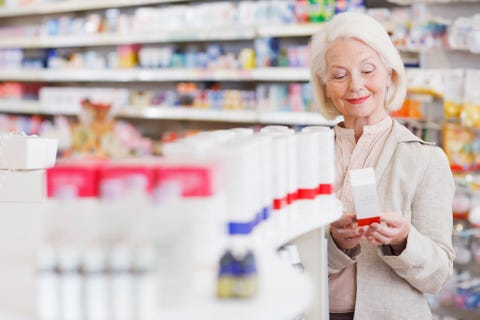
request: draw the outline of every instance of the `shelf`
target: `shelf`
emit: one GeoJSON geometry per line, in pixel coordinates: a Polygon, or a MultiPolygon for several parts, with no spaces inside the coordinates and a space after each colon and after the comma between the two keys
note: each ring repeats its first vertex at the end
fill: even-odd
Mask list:
{"type": "MultiPolygon", "coordinates": [[[[180,307],[160,311],[157,319],[189,319],[276,320],[290,320],[303,311],[313,302],[314,288],[309,278],[297,272],[287,263],[279,259],[275,252],[279,246],[316,228],[321,227],[338,219],[343,214],[340,202],[336,201],[331,210],[302,215],[284,217],[289,224],[280,224],[281,220],[270,219],[263,225],[275,232],[269,241],[260,241],[261,235],[255,232],[252,236],[258,245],[256,252],[258,259],[259,281],[259,293],[255,298],[248,300],[217,300],[214,295],[215,287],[216,267],[204,267],[195,271],[194,282],[190,298],[180,307]]],[[[34,320],[35,308],[34,271],[32,267],[35,255],[35,249],[39,242],[43,223],[46,216],[46,207],[38,206],[28,206],[16,207],[9,204],[7,210],[2,210],[0,216],[5,221],[9,221],[8,228],[0,232],[1,246],[15,245],[15,250],[3,250],[0,259],[0,282],[4,290],[0,290],[0,318],[12,320],[34,320]],[[26,236],[13,230],[20,227],[27,232],[26,236]],[[31,218],[31,212],[35,212],[35,218],[31,218]]]]}
{"type": "Polygon", "coordinates": [[[309,81],[309,71],[305,68],[265,68],[246,70],[225,69],[221,70],[183,69],[166,68],[164,69],[101,69],[97,70],[73,69],[36,69],[32,70],[16,69],[4,69],[0,75],[0,81],[10,81],[69,82],[73,81],[92,82],[96,81],[115,82],[161,82],[184,81],[309,81]]]}
{"type": "Polygon", "coordinates": [[[135,43],[162,43],[181,42],[204,41],[248,40],[250,40],[260,37],[273,36],[277,37],[310,36],[319,29],[319,24],[311,23],[310,24],[266,26],[252,27],[254,26],[226,26],[219,28],[189,29],[156,31],[151,33],[145,33],[137,34],[133,33],[123,34],[102,34],[80,35],[43,36],[29,37],[0,37],[0,48],[22,48],[26,49],[41,48],[83,47],[104,46],[111,46],[135,43]]]}
{"type": "Polygon", "coordinates": [[[257,116],[255,111],[245,110],[215,110],[177,107],[125,107],[116,115],[119,117],[131,118],[152,119],[187,120],[205,121],[228,122],[253,123],[257,122],[257,116]]]}
{"type": "Polygon", "coordinates": [[[271,224],[267,227],[273,227],[272,230],[275,236],[270,239],[267,239],[260,237],[260,241],[264,241],[269,244],[272,248],[276,249],[315,229],[325,226],[339,219],[343,213],[343,207],[341,202],[333,196],[330,208],[317,209],[317,213],[305,212],[302,210],[295,214],[289,211],[284,217],[274,217],[267,223],[271,224]]]}
{"type": "Polygon", "coordinates": [[[53,1],[50,3],[41,3],[30,5],[11,7],[3,6],[5,7],[0,7],[0,17],[11,17],[35,15],[44,15],[49,14],[91,10],[113,8],[159,4],[166,3],[184,2],[187,0],[105,0],[97,1],[93,0],[87,1],[83,0],[71,0],[69,1],[53,1]]]}
{"type": "Polygon", "coordinates": [[[284,25],[276,25],[268,26],[270,25],[259,26],[257,29],[257,35],[261,37],[303,37],[301,36],[307,37],[312,35],[320,29],[321,23],[304,23],[306,24],[284,25]]]}
{"type": "Polygon", "coordinates": [[[0,37],[0,48],[22,48],[26,49],[39,48],[87,47],[100,46],[111,46],[136,43],[162,43],[179,42],[202,41],[214,41],[237,40],[251,39],[255,38],[255,29],[250,27],[224,27],[212,29],[210,28],[201,29],[162,31],[161,32],[136,34],[135,33],[121,34],[102,34],[80,35],[43,36],[31,37],[0,37]]]}
{"type": "Polygon", "coordinates": [[[271,68],[259,68],[251,70],[250,74],[252,80],[261,81],[310,81],[310,72],[308,68],[279,67],[273,67],[271,68]]]}
{"type": "Polygon", "coordinates": [[[452,5],[456,5],[466,3],[466,4],[471,3],[475,3],[479,1],[477,0],[425,0],[421,1],[417,0],[388,0],[388,3],[389,2],[401,5],[412,5],[418,3],[420,3],[428,5],[441,5],[445,6],[452,5]]]}
{"type": "Polygon", "coordinates": [[[41,114],[45,113],[37,101],[31,101],[15,100],[0,100],[0,112],[16,113],[25,114],[41,114]]]}
{"type": "MultiPolygon", "coordinates": [[[[328,121],[318,113],[312,112],[266,111],[244,110],[219,110],[203,109],[188,107],[168,107],[148,106],[144,107],[132,106],[120,108],[122,109],[115,115],[120,118],[152,119],[163,120],[181,120],[204,121],[242,123],[247,123],[299,125],[318,125],[333,126],[339,121],[337,120],[328,121]]],[[[41,105],[35,101],[7,100],[0,100],[0,112],[8,113],[31,114],[54,115],[78,115],[74,111],[54,112],[43,109],[41,105]]]]}
{"type": "Polygon", "coordinates": [[[331,126],[335,125],[338,121],[334,120],[330,121],[324,118],[320,113],[308,112],[295,112],[283,111],[285,112],[277,111],[268,112],[266,111],[261,111],[258,115],[258,122],[261,123],[278,124],[301,125],[322,125],[331,126]]]}

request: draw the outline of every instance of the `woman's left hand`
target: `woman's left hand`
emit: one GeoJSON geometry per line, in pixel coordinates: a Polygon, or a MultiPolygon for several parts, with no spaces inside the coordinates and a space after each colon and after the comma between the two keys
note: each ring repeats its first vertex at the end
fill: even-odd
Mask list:
{"type": "Polygon", "coordinates": [[[376,245],[389,245],[402,248],[402,250],[405,248],[408,234],[410,229],[410,224],[405,217],[396,212],[390,212],[384,213],[381,217],[381,223],[374,223],[370,224],[368,228],[364,237],[370,242],[376,245]]]}

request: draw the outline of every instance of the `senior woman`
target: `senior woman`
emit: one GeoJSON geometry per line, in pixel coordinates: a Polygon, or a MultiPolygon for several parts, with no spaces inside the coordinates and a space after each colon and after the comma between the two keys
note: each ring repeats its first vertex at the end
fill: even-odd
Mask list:
{"type": "Polygon", "coordinates": [[[405,72],[401,58],[382,25],[368,15],[357,13],[343,13],[321,26],[321,30],[313,36],[310,43],[312,56],[311,71],[314,95],[325,117],[333,119],[342,114],[344,120],[335,127],[336,169],[336,194],[343,204],[344,214],[340,219],[330,225],[327,232],[328,250],[330,319],[349,319],[372,320],[407,319],[412,320],[431,319],[431,313],[425,298],[424,293],[436,293],[444,286],[452,273],[454,254],[451,242],[452,222],[452,211],[451,207],[454,191],[454,183],[447,158],[441,149],[418,138],[407,129],[389,116],[389,112],[400,107],[406,94],[405,72]],[[350,169],[374,167],[382,222],[359,227],[356,222],[352,193],[348,173],[350,169]]]}

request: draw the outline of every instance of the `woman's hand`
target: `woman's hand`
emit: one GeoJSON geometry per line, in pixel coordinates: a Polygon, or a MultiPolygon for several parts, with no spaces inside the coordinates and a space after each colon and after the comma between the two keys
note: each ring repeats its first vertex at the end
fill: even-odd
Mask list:
{"type": "Polygon", "coordinates": [[[352,249],[362,240],[365,233],[365,229],[357,227],[355,214],[345,213],[342,217],[331,224],[330,225],[330,231],[333,238],[338,247],[343,250],[352,249]]]}
{"type": "Polygon", "coordinates": [[[395,212],[390,212],[382,214],[381,223],[374,223],[370,224],[365,234],[365,238],[370,242],[376,245],[389,245],[393,247],[398,251],[398,248],[401,252],[406,246],[407,238],[410,228],[410,224],[406,218],[395,212]]]}

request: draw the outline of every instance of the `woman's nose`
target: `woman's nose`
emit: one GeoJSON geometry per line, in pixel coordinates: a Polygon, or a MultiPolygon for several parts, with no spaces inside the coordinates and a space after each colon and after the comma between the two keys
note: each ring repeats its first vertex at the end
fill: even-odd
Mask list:
{"type": "Polygon", "coordinates": [[[364,82],[361,76],[356,74],[352,74],[350,78],[349,88],[351,91],[355,91],[358,90],[363,87],[364,83],[364,82]]]}

